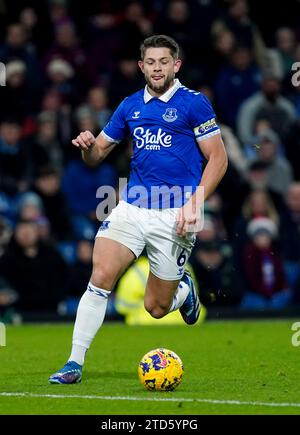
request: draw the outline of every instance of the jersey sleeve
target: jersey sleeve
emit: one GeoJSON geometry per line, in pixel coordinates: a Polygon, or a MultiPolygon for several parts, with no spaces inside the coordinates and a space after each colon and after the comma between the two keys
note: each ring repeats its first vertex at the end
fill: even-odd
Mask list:
{"type": "Polygon", "coordinates": [[[103,129],[101,134],[105,136],[107,140],[112,141],[110,142],[118,143],[122,141],[126,135],[127,131],[127,125],[125,115],[124,105],[126,98],[120,104],[112,115],[109,121],[103,129]]]}
{"type": "Polygon", "coordinates": [[[195,98],[191,105],[189,114],[190,118],[190,122],[194,132],[195,137],[198,142],[215,135],[220,133],[220,129],[216,121],[216,115],[208,98],[205,95],[201,94],[195,98]]]}

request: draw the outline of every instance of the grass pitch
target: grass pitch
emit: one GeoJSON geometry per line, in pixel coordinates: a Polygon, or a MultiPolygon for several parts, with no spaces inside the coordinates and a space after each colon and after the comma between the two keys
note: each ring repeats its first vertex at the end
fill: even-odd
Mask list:
{"type": "Polygon", "coordinates": [[[195,327],[174,326],[129,327],[122,324],[104,324],[87,355],[82,383],[74,385],[51,385],[47,383],[48,376],[59,369],[69,355],[73,324],[7,326],[7,347],[0,347],[0,414],[147,414],[174,415],[193,414],[300,414],[300,347],[293,347],[291,341],[293,320],[279,321],[262,321],[208,322],[195,327]],[[147,351],[158,347],[166,347],[176,352],[184,362],[185,370],[182,384],[173,392],[149,392],[141,385],[137,376],[138,362],[147,351]]]}

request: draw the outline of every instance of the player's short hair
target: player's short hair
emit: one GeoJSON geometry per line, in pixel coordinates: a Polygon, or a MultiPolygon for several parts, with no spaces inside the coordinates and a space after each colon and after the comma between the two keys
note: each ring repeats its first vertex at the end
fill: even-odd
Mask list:
{"type": "Polygon", "coordinates": [[[179,56],[179,46],[177,42],[172,38],[166,35],[154,35],[149,37],[144,40],[140,47],[141,57],[142,61],[144,59],[146,50],[149,48],[169,48],[172,56],[176,60],[179,56]]]}

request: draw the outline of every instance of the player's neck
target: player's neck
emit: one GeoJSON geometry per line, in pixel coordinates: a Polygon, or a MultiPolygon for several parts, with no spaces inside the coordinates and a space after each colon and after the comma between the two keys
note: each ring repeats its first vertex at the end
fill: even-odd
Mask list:
{"type": "Polygon", "coordinates": [[[151,96],[159,98],[160,97],[166,93],[169,89],[173,87],[175,83],[175,78],[170,84],[168,88],[163,90],[162,92],[157,92],[150,88],[148,84],[147,86],[147,90],[151,96]]]}

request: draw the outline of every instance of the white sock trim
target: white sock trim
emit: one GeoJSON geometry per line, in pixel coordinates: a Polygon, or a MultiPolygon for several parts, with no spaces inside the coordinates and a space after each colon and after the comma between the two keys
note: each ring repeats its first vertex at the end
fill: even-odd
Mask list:
{"type": "Polygon", "coordinates": [[[87,290],[98,295],[99,296],[101,296],[105,298],[108,298],[109,294],[110,296],[111,291],[106,290],[95,286],[95,285],[90,282],[89,281],[87,288],[87,290]]]}

